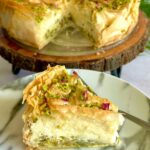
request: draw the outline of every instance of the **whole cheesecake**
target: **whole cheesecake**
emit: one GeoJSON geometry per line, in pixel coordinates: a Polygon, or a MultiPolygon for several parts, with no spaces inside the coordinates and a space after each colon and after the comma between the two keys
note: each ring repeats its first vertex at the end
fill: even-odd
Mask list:
{"type": "Polygon", "coordinates": [[[94,48],[98,48],[114,43],[123,39],[129,35],[136,25],[138,20],[139,8],[140,0],[54,0],[4,0],[0,0],[0,26],[6,30],[9,36],[24,44],[40,49],[47,45],[51,41],[63,30],[69,26],[75,26],[77,27],[88,36],[92,43],[94,48]]]}

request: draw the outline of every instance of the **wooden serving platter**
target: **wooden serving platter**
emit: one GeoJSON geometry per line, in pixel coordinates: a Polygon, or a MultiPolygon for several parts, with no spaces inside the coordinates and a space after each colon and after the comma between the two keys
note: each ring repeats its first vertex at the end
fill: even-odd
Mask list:
{"type": "Polygon", "coordinates": [[[117,45],[113,46],[113,45],[108,49],[99,50],[99,51],[90,54],[65,56],[64,53],[62,56],[48,55],[40,53],[40,51],[33,51],[25,48],[19,45],[15,42],[6,36],[2,30],[0,30],[0,55],[12,64],[14,70],[18,68],[18,71],[20,68],[24,69],[37,72],[47,69],[46,68],[49,63],[51,66],[58,65],[64,65],[69,68],[80,68],[96,70],[101,71],[108,71],[114,70],[131,61],[132,60],[140,53],[144,50],[144,47],[148,38],[149,32],[149,25],[150,25],[149,21],[145,15],[141,12],[140,12],[138,24],[137,25],[133,32],[128,36],[128,38],[121,43],[117,45]]]}

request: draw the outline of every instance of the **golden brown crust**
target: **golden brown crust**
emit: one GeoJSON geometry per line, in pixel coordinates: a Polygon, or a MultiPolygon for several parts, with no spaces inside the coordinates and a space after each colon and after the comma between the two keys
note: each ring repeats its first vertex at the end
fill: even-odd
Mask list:
{"type": "Polygon", "coordinates": [[[27,8],[27,7],[21,3],[16,2],[13,0],[5,0],[7,1],[0,0],[0,6],[1,10],[5,11],[16,10],[23,13],[24,14],[28,12],[30,10],[28,9],[27,8]]]}
{"type": "MultiPolygon", "coordinates": [[[[110,110],[105,110],[94,108],[83,107],[77,106],[73,106],[69,105],[71,106],[63,105],[53,105],[55,106],[51,106],[51,110],[52,116],[54,115],[58,120],[63,118],[64,119],[70,119],[75,116],[79,118],[81,117],[88,118],[92,120],[96,120],[105,121],[110,119],[111,120],[115,120],[115,117],[117,122],[118,120],[118,118],[120,114],[118,112],[108,111],[110,110]]],[[[29,105],[27,105],[27,107],[25,111],[23,116],[24,122],[29,121],[31,116],[31,115],[35,115],[32,113],[34,113],[33,108],[29,105]]],[[[110,126],[112,126],[111,124],[110,126]]],[[[113,122],[112,123],[113,125],[113,122]]]]}
{"type": "MultiPolygon", "coordinates": [[[[123,10],[121,10],[118,14],[118,15],[113,22],[108,28],[106,28],[102,34],[102,38],[99,42],[101,42],[103,46],[111,44],[118,41],[120,39],[122,40],[130,34],[134,29],[137,24],[139,15],[139,9],[140,1],[131,0],[127,7],[123,10]]],[[[101,43],[97,43],[99,44],[101,43]]]]}
{"type": "Polygon", "coordinates": [[[47,83],[51,84],[52,80],[55,76],[55,75],[60,74],[61,74],[61,72],[65,71],[65,67],[63,66],[58,66],[52,67],[48,66],[47,68],[48,69],[44,71],[35,77],[35,79],[29,83],[26,87],[23,92],[23,98],[24,102],[26,100],[28,104],[32,106],[32,107],[36,107],[36,103],[34,103],[35,98],[36,94],[37,91],[38,93],[40,89],[41,91],[42,85],[45,85],[43,84],[47,83]],[[33,93],[33,95],[30,95],[30,93],[33,93]]]}
{"type": "MultiPolygon", "coordinates": [[[[7,7],[15,9],[20,11],[23,12],[26,10],[26,11],[30,11],[31,14],[32,10],[32,5],[33,7],[36,6],[47,6],[47,4],[56,5],[56,4],[59,5],[57,4],[61,5],[61,0],[50,1],[48,0],[49,1],[45,0],[36,0],[38,1],[32,0],[26,0],[25,2],[25,0],[21,2],[18,2],[14,0],[7,0],[3,1],[5,0],[0,0],[0,8],[4,8],[5,9],[7,7]]],[[[56,8],[59,6],[55,6],[56,8]]]]}
{"type": "Polygon", "coordinates": [[[78,106],[72,106],[62,105],[64,106],[60,105],[62,106],[58,105],[54,105],[56,106],[52,106],[51,108],[52,112],[54,110],[58,112],[58,113],[62,115],[60,116],[64,118],[66,117],[68,118],[72,116],[76,116],[75,115],[79,117],[81,116],[93,119],[94,120],[103,120],[104,118],[104,120],[108,117],[106,116],[111,116],[113,120],[113,115],[115,118],[118,114],[117,112],[113,112],[108,110],[104,110],[95,108],[82,107],[78,106]]]}

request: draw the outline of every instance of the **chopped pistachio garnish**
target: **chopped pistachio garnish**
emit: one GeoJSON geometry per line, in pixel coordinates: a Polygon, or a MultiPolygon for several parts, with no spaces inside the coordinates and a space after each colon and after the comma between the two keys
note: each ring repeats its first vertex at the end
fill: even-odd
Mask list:
{"type": "MultiPolygon", "coordinates": [[[[58,103],[59,103],[60,100],[60,104],[65,105],[76,105],[82,107],[93,107],[99,109],[109,110],[109,103],[106,102],[106,103],[101,104],[96,101],[91,101],[91,103],[89,105],[90,99],[91,94],[92,96],[92,91],[89,86],[84,85],[79,76],[75,73],[72,75],[67,74],[69,73],[64,72],[60,74],[56,74],[52,80],[53,81],[48,82],[44,82],[46,78],[42,78],[42,84],[38,82],[40,84],[35,86],[36,87],[35,89],[37,90],[36,95],[34,98],[36,100],[35,104],[37,109],[38,109],[38,113],[50,116],[52,111],[52,109],[51,105],[58,103]]],[[[48,79],[47,78],[48,81],[49,77],[47,77],[48,79]]],[[[31,95],[29,96],[32,96],[32,92],[31,95]]]]}
{"type": "Polygon", "coordinates": [[[24,0],[14,0],[17,2],[24,2],[24,0]]]}
{"type": "Polygon", "coordinates": [[[45,115],[48,115],[48,117],[51,113],[49,108],[46,108],[45,111],[45,115]]]}
{"type": "Polygon", "coordinates": [[[48,86],[47,85],[43,85],[42,88],[45,92],[48,90],[48,86]]]}
{"type": "Polygon", "coordinates": [[[46,98],[57,99],[61,98],[61,96],[57,94],[51,94],[47,93],[46,96],[46,98]]]}
{"type": "Polygon", "coordinates": [[[59,88],[63,91],[65,92],[66,91],[70,90],[70,87],[68,83],[63,83],[59,84],[58,88],[59,88]]]}
{"type": "Polygon", "coordinates": [[[38,104],[43,104],[44,100],[44,97],[42,96],[40,96],[36,98],[38,100],[38,104]]]}
{"type": "Polygon", "coordinates": [[[54,78],[52,81],[52,83],[57,83],[58,81],[58,79],[54,78]]]}
{"type": "Polygon", "coordinates": [[[90,104],[85,104],[84,107],[88,107],[91,108],[96,107],[94,108],[99,108],[99,104],[97,103],[88,103],[90,104]]]}
{"type": "Polygon", "coordinates": [[[41,105],[40,108],[41,110],[45,110],[43,109],[48,105],[45,103],[41,105]]]}
{"type": "Polygon", "coordinates": [[[31,3],[30,8],[33,12],[34,13],[36,22],[39,23],[44,19],[44,15],[46,14],[48,7],[44,5],[38,4],[32,4],[31,3]]]}
{"type": "Polygon", "coordinates": [[[118,9],[124,6],[130,2],[130,0],[112,0],[108,1],[102,1],[102,2],[104,5],[105,6],[112,9],[118,9]]]}
{"type": "Polygon", "coordinates": [[[34,123],[39,119],[37,117],[33,117],[32,120],[34,123]]]}
{"type": "Polygon", "coordinates": [[[35,19],[37,22],[38,23],[42,22],[43,18],[42,16],[36,16],[35,19]]]}

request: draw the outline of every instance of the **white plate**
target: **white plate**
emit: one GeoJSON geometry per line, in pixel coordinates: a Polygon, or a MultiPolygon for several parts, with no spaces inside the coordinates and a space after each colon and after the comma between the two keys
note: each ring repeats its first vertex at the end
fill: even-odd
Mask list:
{"type": "MultiPolygon", "coordinates": [[[[121,109],[146,121],[150,121],[150,99],[143,94],[138,90],[126,82],[114,77],[107,74],[94,71],[82,70],[76,70],[79,74],[96,92],[96,93],[102,97],[105,97],[111,100],[121,108],[121,109]]],[[[23,106],[17,102],[21,101],[22,95],[22,91],[26,84],[33,79],[34,75],[31,75],[15,81],[0,88],[0,150],[23,150],[24,146],[22,142],[22,132],[23,124],[21,115],[23,111],[23,106]]],[[[138,125],[128,120],[126,120],[123,126],[120,131],[120,135],[122,140],[120,147],[114,148],[107,148],[107,150],[112,150],[116,149],[121,150],[150,150],[150,133],[146,131],[138,125]]],[[[73,70],[68,70],[71,71],[73,70]]]]}

